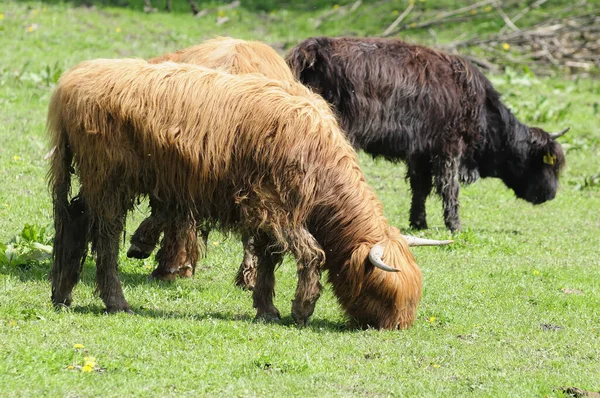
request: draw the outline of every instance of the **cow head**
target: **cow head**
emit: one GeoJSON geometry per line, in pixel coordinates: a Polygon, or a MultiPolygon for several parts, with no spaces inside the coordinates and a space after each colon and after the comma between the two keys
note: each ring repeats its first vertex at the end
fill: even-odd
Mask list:
{"type": "Polygon", "coordinates": [[[526,138],[515,143],[516,149],[513,153],[514,155],[509,161],[502,179],[508,187],[514,190],[516,196],[534,204],[540,204],[553,199],[557,193],[559,174],[565,163],[565,158],[561,145],[554,139],[567,132],[568,128],[560,133],[552,135],[539,128],[532,127],[525,136],[526,138]]]}

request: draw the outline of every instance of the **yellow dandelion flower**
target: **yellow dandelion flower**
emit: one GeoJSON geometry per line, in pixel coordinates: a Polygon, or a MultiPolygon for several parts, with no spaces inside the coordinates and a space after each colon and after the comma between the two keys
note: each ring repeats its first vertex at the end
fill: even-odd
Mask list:
{"type": "Polygon", "coordinates": [[[91,372],[93,371],[93,367],[88,365],[84,365],[81,369],[82,372],[91,372]]]}
{"type": "Polygon", "coordinates": [[[217,241],[214,241],[211,243],[215,246],[217,246],[221,243],[217,241]]]}
{"type": "Polygon", "coordinates": [[[541,273],[537,270],[534,270],[533,273],[534,275],[538,275],[541,273]]]}
{"type": "Polygon", "coordinates": [[[473,15],[477,14],[477,10],[472,10],[471,9],[470,14],[473,15]]]}
{"type": "Polygon", "coordinates": [[[7,208],[10,206],[8,205],[10,204],[6,203],[3,205],[7,208]]]}
{"type": "Polygon", "coordinates": [[[34,9],[33,12],[34,16],[35,15],[39,14],[39,10],[38,9],[34,9]]]}
{"type": "Polygon", "coordinates": [[[432,323],[436,321],[436,317],[433,317],[433,316],[429,318],[429,322],[432,323]]]}
{"type": "Polygon", "coordinates": [[[84,347],[84,345],[79,343],[77,343],[73,345],[73,348],[76,349],[83,349],[84,347]]]}
{"type": "Polygon", "coordinates": [[[218,17],[222,17],[221,18],[225,17],[225,12],[223,10],[219,10],[218,13],[218,17]]]}
{"type": "Polygon", "coordinates": [[[487,291],[485,290],[480,291],[483,293],[484,293],[487,291]]]}
{"type": "Polygon", "coordinates": [[[121,28],[119,27],[118,26],[115,30],[116,33],[120,33],[121,32],[121,28]]]}
{"type": "Polygon", "coordinates": [[[9,324],[9,326],[14,327],[16,324],[16,322],[14,321],[10,321],[9,324]]]}
{"type": "Polygon", "coordinates": [[[489,7],[485,7],[484,10],[486,12],[490,12],[492,9],[492,7],[488,6],[489,7]]]}
{"type": "Polygon", "coordinates": [[[33,32],[34,28],[32,25],[27,27],[27,32],[33,32]]]}
{"type": "Polygon", "coordinates": [[[502,46],[503,49],[507,51],[510,49],[510,45],[508,43],[504,43],[502,46]]]}
{"type": "Polygon", "coordinates": [[[334,11],[335,10],[339,9],[340,6],[338,4],[334,4],[333,7],[334,11]]]}
{"type": "Polygon", "coordinates": [[[13,159],[16,161],[20,160],[20,156],[16,155],[15,156],[14,154],[13,159]]]}
{"type": "Polygon", "coordinates": [[[73,370],[75,367],[72,365],[68,365],[70,366],[67,366],[68,371],[69,370],[73,370]]]}
{"type": "Polygon", "coordinates": [[[432,364],[432,367],[435,368],[439,368],[442,366],[439,364],[432,364]]]}
{"type": "Polygon", "coordinates": [[[2,13],[0,13],[0,20],[4,19],[4,14],[2,13]]]}

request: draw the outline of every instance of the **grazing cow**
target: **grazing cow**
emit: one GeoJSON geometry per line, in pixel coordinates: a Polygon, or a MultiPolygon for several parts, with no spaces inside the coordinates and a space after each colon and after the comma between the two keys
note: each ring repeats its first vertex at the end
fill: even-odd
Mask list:
{"type": "MultiPolygon", "coordinates": [[[[151,59],[147,62],[156,64],[169,61],[180,63],[188,63],[221,70],[228,73],[237,74],[259,73],[269,78],[293,83],[295,79],[285,61],[276,51],[266,44],[258,41],[248,41],[226,37],[217,37],[194,46],[151,59]]],[[[172,258],[159,259],[165,254],[161,249],[156,256],[160,265],[152,273],[152,277],[163,280],[173,280],[176,276],[190,277],[194,272],[198,256],[197,245],[194,244],[196,233],[195,228],[190,228],[181,240],[170,240],[179,247],[170,251],[178,254],[172,258]]],[[[144,220],[132,236],[131,245],[127,253],[128,257],[135,258],[146,258],[151,255],[159,240],[161,233],[168,229],[169,219],[165,219],[156,214],[153,197],[150,201],[153,210],[151,216],[144,220]]],[[[256,258],[252,252],[253,242],[245,235],[242,239],[244,246],[244,257],[235,279],[236,285],[251,290],[254,286],[256,267],[256,258]]],[[[208,236],[209,228],[200,228],[205,248],[208,236]]]]}
{"type": "Polygon", "coordinates": [[[320,279],[321,266],[328,271],[328,278],[343,309],[355,325],[389,329],[410,327],[421,295],[422,275],[402,235],[384,219],[382,206],[360,171],[355,153],[346,140],[327,104],[298,83],[280,82],[255,75],[238,76],[187,64],[167,63],[152,65],[142,60],[97,60],[83,62],[62,76],[50,101],[47,129],[55,150],[48,176],[53,196],[55,231],[52,274],[52,300],[55,305],[70,305],[73,286],[77,283],[89,240],[96,257],[98,291],[109,312],[130,311],[117,274],[118,247],[127,213],[142,195],[152,195],[159,214],[169,215],[171,230],[166,231],[162,249],[171,250],[171,240],[182,239],[191,224],[206,223],[252,236],[258,265],[253,297],[258,319],[280,318],[274,304],[274,268],[288,251],[298,260],[298,284],[291,314],[298,324],[305,324],[313,311],[321,289],[320,279]],[[79,193],[69,201],[72,171],[79,177],[79,193]]]}
{"type": "Polygon", "coordinates": [[[408,170],[407,175],[412,191],[410,225],[415,228],[427,228],[425,202],[432,189],[432,181],[443,202],[445,225],[452,231],[461,230],[458,212],[459,182],[472,183],[479,177],[499,177],[517,196],[534,204],[539,204],[554,198],[557,190],[559,174],[565,162],[562,149],[555,139],[566,131],[552,135],[539,128],[527,126],[518,121],[504,104],[490,82],[477,68],[463,58],[399,40],[368,38],[338,38],[318,37],[305,40],[288,53],[287,62],[299,80],[322,95],[338,112],[341,126],[356,149],[394,161],[405,160],[408,170]]]}

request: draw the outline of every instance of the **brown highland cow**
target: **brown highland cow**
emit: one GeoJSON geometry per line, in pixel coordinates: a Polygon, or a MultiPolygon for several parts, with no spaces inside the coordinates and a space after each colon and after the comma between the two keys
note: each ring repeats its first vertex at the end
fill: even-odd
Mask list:
{"type": "Polygon", "coordinates": [[[81,63],[62,77],[50,102],[47,130],[56,149],[48,175],[53,195],[55,230],[52,276],[52,298],[54,305],[69,305],[86,253],[89,240],[96,255],[98,291],[109,312],[131,310],[123,294],[117,271],[118,246],[127,212],[142,195],[153,195],[158,214],[168,215],[170,222],[162,246],[168,248],[171,240],[184,237],[191,224],[206,223],[252,236],[258,266],[253,298],[258,318],[280,318],[274,303],[274,268],[288,251],[298,260],[298,284],[291,314],[297,323],[305,325],[319,296],[321,266],[328,271],[328,278],[342,307],[357,327],[406,328],[412,324],[421,293],[422,276],[404,238],[384,219],[382,206],[359,168],[356,155],[324,101],[299,84],[275,81],[254,75],[237,76],[192,65],[168,63],[153,65],[141,60],[98,60],[81,63]],[[79,177],[80,191],[70,201],[71,171],[79,177]]]}
{"type": "MultiPolygon", "coordinates": [[[[295,81],[291,71],[284,60],[276,51],[266,44],[258,41],[248,41],[226,37],[216,37],[200,44],[152,59],[147,62],[156,64],[169,61],[173,62],[194,64],[210,68],[218,69],[231,74],[240,74],[259,73],[269,78],[289,82],[295,81]]],[[[158,261],[162,266],[156,268],[152,273],[152,277],[163,280],[173,280],[176,276],[189,277],[194,273],[198,255],[197,246],[194,242],[196,237],[196,228],[190,228],[182,239],[171,240],[177,247],[168,251],[177,254],[170,258],[161,259],[164,255],[165,250],[160,250],[157,255],[158,261]]],[[[155,201],[151,195],[150,200],[152,215],[143,221],[131,238],[131,245],[127,253],[128,257],[135,258],[148,258],[156,246],[162,232],[168,229],[169,219],[162,218],[155,210],[155,201]]],[[[243,236],[244,257],[235,279],[236,285],[251,290],[254,286],[256,267],[256,258],[253,254],[253,242],[249,237],[243,236]]],[[[200,229],[205,249],[208,236],[209,229],[204,227],[200,229]]]]}

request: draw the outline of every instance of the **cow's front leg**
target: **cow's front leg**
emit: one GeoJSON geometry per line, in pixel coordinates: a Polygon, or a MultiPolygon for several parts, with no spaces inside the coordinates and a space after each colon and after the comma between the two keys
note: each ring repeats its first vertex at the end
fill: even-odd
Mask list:
{"type": "Polygon", "coordinates": [[[160,249],[156,256],[158,262],[158,266],[152,273],[152,277],[163,280],[173,280],[178,276],[191,276],[196,264],[198,257],[198,247],[196,229],[192,221],[186,218],[173,220],[167,224],[164,234],[160,249]],[[189,270],[189,275],[184,274],[189,270]]]}
{"type": "Polygon", "coordinates": [[[297,324],[303,326],[307,324],[309,317],[313,314],[316,303],[320,296],[322,288],[320,281],[321,267],[325,261],[325,254],[321,247],[313,236],[305,229],[300,229],[289,234],[289,240],[295,256],[297,258],[298,276],[297,287],[295,297],[292,303],[292,317],[297,324]]]}
{"type": "Polygon", "coordinates": [[[420,229],[427,229],[428,227],[426,219],[426,200],[430,193],[432,188],[432,181],[431,166],[428,160],[422,160],[418,161],[411,161],[407,162],[408,169],[407,176],[409,180],[412,193],[412,199],[409,219],[411,228],[420,229]]]}
{"type": "Polygon", "coordinates": [[[277,321],[280,319],[280,313],[273,303],[275,283],[275,278],[274,271],[276,266],[281,263],[283,256],[280,250],[276,250],[278,246],[275,241],[264,236],[255,236],[255,240],[254,247],[257,260],[256,281],[252,294],[253,298],[253,306],[257,309],[256,320],[277,321]]]}

